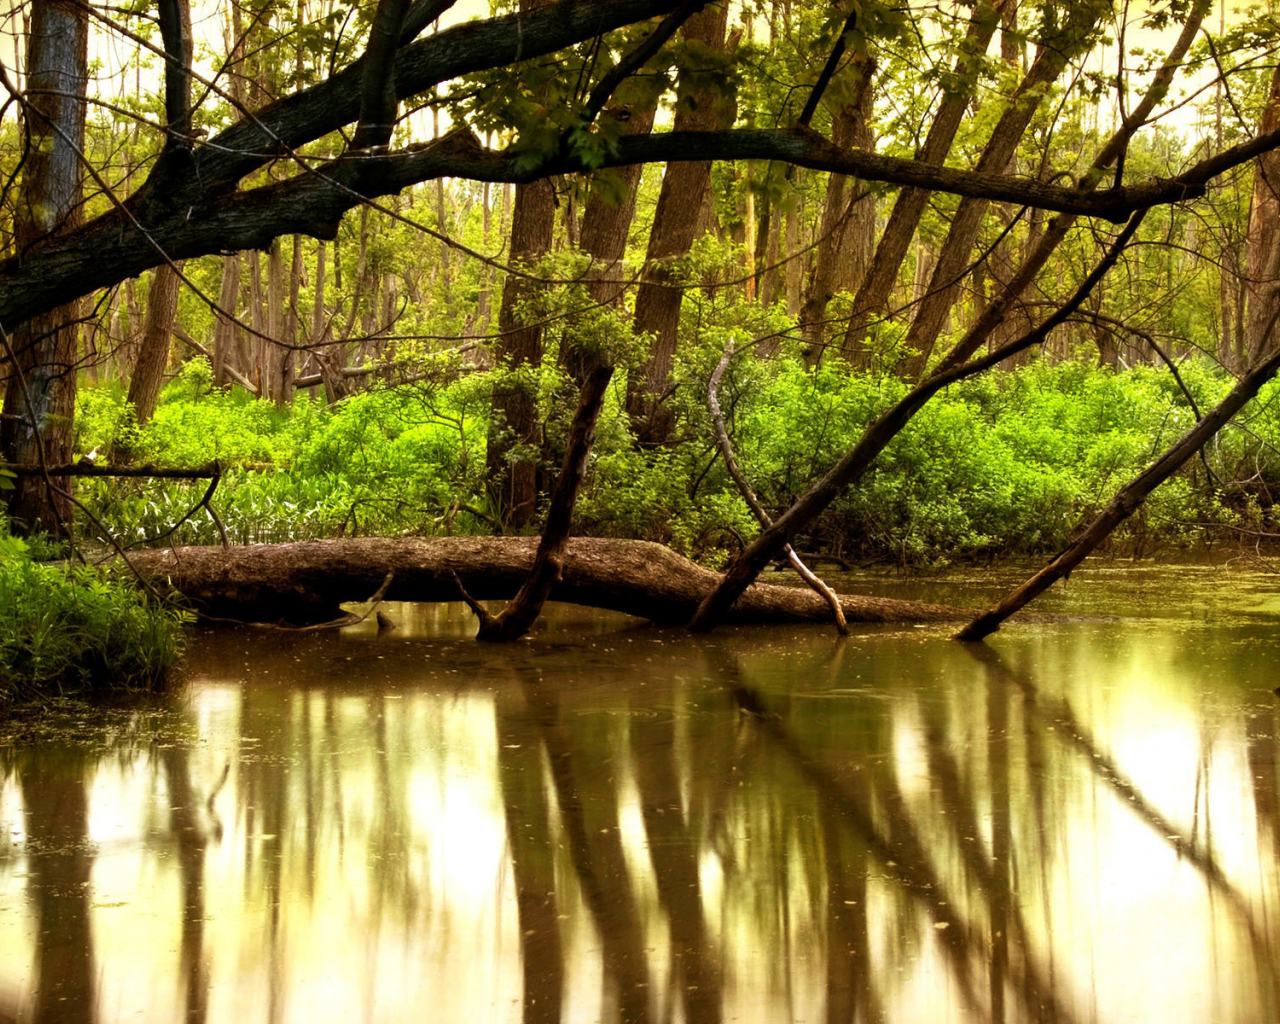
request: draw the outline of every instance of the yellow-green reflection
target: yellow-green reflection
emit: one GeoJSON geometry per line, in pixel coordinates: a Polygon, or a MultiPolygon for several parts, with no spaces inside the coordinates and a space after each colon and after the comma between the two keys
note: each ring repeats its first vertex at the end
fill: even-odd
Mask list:
{"type": "MultiPolygon", "coordinates": [[[[1274,626],[1259,609],[1258,581],[1237,588],[1247,615],[1229,616],[1219,582],[1213,594],[1172,608],[1217,610],[1124,622],[1070,621],[1014,627],[985,648],[963,648],[935,629],[871,630],[840,644],[822,630],[746,630],[697,639],[581,612],[565,612],[534,640],[502,650],[472,644],[459,609],[392,609],[398,630],[337,636],[212,633],[196,642],[190,686],[165,707],[54,720],[0,745],[0,1021],[592,1021],[927,1021],[1268,1020],[1280,1013],[1276,949],[1280,919],[1274,626]]],[[[1095,610],[1108,592],[1105,572],[1081,587],[1095,610]]],[[[1182,574],[1147,575],[1148,587],[1186,587],[1182,574]]],[[[1133,591],[1115,587],[1116,603],[1133,607],[1133,591]]]]}

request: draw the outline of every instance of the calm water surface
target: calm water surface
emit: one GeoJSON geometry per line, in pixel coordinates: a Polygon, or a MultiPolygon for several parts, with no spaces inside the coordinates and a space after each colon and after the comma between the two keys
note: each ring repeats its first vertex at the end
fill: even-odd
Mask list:
{"type": "MultiPolygon", "coordinates": [[[[843,643],[821,628],[731,630],[696,639],[614,616],[561,608],[533,639],[504,649],[476,646],[464,608],[390,608],[399,628],[379,636],[370,624],[335,636],[215,631],[195,638],[186,685],[169,699],[140,708],[58,712],[0,733],[0,1021],[70,1022],[727,1021],[1271,1021],[1280,1019],[1280,791],[1276,765],[1280,644],[1280,576],[1199,568],[1132,569],[1119,565],[1082,571],[1041,606],[1070,617],[1008,627],[980,649],[952,643],[945,628],[867,628],[843,643]]],[[[867,576],[858,585],[881,593],[980,603],[1009,578],[972,572],[922,583],[867,576]]]]}

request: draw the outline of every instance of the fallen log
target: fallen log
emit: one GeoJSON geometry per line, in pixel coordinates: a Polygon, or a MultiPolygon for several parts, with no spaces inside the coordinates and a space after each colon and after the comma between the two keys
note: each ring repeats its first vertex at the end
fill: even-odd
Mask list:
{"type": "MultiPolygon", "coordinates": [[[[461,601],[455,577],[478,600],[510,599],[516,594],[533,563],[538,537],[449,537],[445,538],[358,538],[238,547],[192,547],[161,549],[130,555],[140,575],[156,585],[172,587],[207,614],[250,621],[322,622],[337,617],[340,603],[367,599],[391,573],[395,575],[383,599],[390,601],[461,601]]],[[[549,599],[622,612],[659,623],[684,625],[721,578],[655,542],[575,537],[569,541],[561,580],[553,587],[549,599]]],[[[831,608],[810,589],[757,583],[747,589],[735,604],[728,620],[737,623],[830,622],[831,608]]],[[[973,610],[887,598],[839,594],[847,621],[871,624],[966,620],[973,610]]]]}

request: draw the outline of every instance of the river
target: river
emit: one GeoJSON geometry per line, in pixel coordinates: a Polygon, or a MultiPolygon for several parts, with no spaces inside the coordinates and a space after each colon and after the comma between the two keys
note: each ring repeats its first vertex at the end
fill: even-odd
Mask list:
{"type": "MultiPolygon", "coordinates": [[[[1078,571],[1038,607],[1055,617],[1012,624],[977,648],[949,640],[953,627],[860,627],[844,642],[822,627],[725,629],[703,638],[586,610],[557,606],[531,639],[505,647],[477,646],[463,606],[389,606],[398,628],[379,634],[372,621],[336,634],[198,631],[181,685],[164,698],[90,710],[70,704],[10,723],[0,733],[0,1022],[597,1022],[1267,1021],[1280,1019],[1280,788],[1277,772],[1280,577],[1252,568],[1102,566],[1078,571]]],[[[1018,574],[965,572],[920,582],[866,575],[840,585],[898,596],[979,604],[1018,574]]]]}

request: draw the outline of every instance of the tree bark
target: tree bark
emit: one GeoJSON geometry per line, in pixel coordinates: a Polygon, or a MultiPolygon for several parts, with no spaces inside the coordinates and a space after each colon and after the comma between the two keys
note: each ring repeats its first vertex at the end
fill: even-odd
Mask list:
{"type": "MultiPolygon", "coordinates": [[[[671,164],[665,169],[642,275],[635,299],[635,333],[652,335],[649,355],[643,368],[631,374],[625,403],[637,440],[643,444],[661,444],[669,437],[672,421],[663,404],[676,349],[682,290],[672,286],[671,262],[687,254],[696,236],[698,218],[692,214],[700,207],[710,181],[710,161],[671,164]]],[[[674,130],[709,131],[731,120],[715,96],[705,93],[689,97],[686,105],[677,109],[674,130]]],[[[684,39],[714,49],[724,49],[728,6],[714,5],[691,17],[682,29],[684,39]]]]}
{"type": "MultiPolygon", "coordinates": [[[[865,341],[868,319],[886,309],[891,291],[929,198],[928,189],[907,187],[900,191],[866,274],[856,294],[854,309],[842,346],[844,358],[865,369],[869,364],[865,341]]],[[[990,8],[981,5],[974,13],[961,48],[962,52],[956,63],[954,81],[968,84],[964,88],[947,91],[916,159],[928,165],[941,166],[946,159],[976,86],[977,63],[985,52],[995,31],[997,21],[990,8]]],[[[993,7],[998,8],[1016,0],[997,0],[993,7]]]]}
{"type": "Polygon", "coordinates": [[[282,348],[279,353],[280,368],[278,404],[285,405],[292,401],[294,396],[298,351],[295,347],[299,342],[301,319],[301,313],[299,309],[300,295],[304,270],[303,263],[302,236],[294,234],[292,238],[292,249],[289,280],[289,305],[285,320],[283,339],[289,347],[282,348]]]}
{"type": "Polygon", "coordinates": [[[243,373],[246,368],[240,364],[238,340],[242,330],[232,319],[237,313],[240,289],[241,259],[240,254],[231,254],[224,258],[214,331],[212,368],[215,384],[223,387],[228,381],[228,367],[243,373]]]}
{"type": "MultiPolygon", "coordinates": [[[[1249,365],[1255,365],[1277,347],[1274,326],[1280,293],[1277,279],[1280,275],[1280,155],[1269,153],[1260,157],[1256,164],[1246,250],[1247,256],[1245,350],[1249,365]]],[[[1280,66],[1272,77],[1270,91],[1260,127],[1260,133],[1280,129],[1280,66]]]]}
{"type": "MultiPolygon", "coordinates": [[[[984,200],[966,197],[960,201],[941,249],[926,291],[917,307],[904,343],[908,353],[899,366],[900,375],[910,380],[918,379],[922,374],[960,288],[988,202],[984,200]]],[[[1044,47],[1015,93],[984,148],[975,170],[980,173],[1005,174],[1026,129],[1045,94],[1045,89],[1056,80],[1070,57],[1070,51],[1044,47]]]]}
{"type": "MultiPolygon", "coordinates": [[[[541,440],[533,381],[517,382],[501,385],[494,390],[487,453],[487,469],[497,497],[501,518],[518,530],[532,521],[536,512],[537,490],[537,462],[527,457],[509,460],[515,446],[537,446],[541,440]]],[[[554,225],[555,202],[551,184],[547,180],[516,186],[510,247],[511,263],[528,269],[550,249],[554,225]]],[[[509,274],[504,284],[499,317],[500,334],[493,357],[514,371],[535,371],[542,358],[542,327],[523,324],[517,308],[530,296],[537,284],[526,278],[509,274]]]]}
{"type": "MultiPolygon", "coordinates": [[[[19,261],[30,247],[47,237],[73,231],[81,221],[82,168],[79,154],[84,150],[88,28],[86,10],[63,0],[32,0],[27,49],[27,101],[22,126],[29,144],[14,223],[14,239],[19,261]]],[[[82,302],[77,298],[31,319],[10,337],[0,355],[7,378],[0,431],[0,452],[8,462],[70,462],[82,302]]],[[[55,532],[70,519],[70,501],[49,488],[43,479],[21,479],[8,495],[8,509],[15,532],[55,532]]],[[[65,489],[66,479],[53,479],[54,486],[65,489]]],[[[11,318],[0,323],[10,327],[16,324],[11,318]]]]}
{"type": "Polygon", "coordinates": [[[169,357],[181,283],[177,270],[166,264],[155,269],[149,288],[142,341],[126,400],[133,406],[136,423],[141,426],[149,422],[155,410],[169,357]]]}
{"type": "MultiPolygon", "coordinates": [[[[206,613],[250,620],[326,621],[341,602],[366,600],[392,572],[394,577],[383,598],[407,601],[456,601],[459,597],[455,575],[476,600],[511,599],[528,577],[539,542],[537,537],[442,537],[438,538],[356,538],[288,544],[235,547],[193,547],[137,552],[130,557],[142,574],[157,585],[171,585],[206,613]]],[[[721,578],[661,545],[650,542],[577,537],[567,541],[561,578],[550,590],[549,599],[616,611],[670,625],[684,623],[721,578]]],[[[831,622],[831,608],[809,588],[754,584],[737,603],[727,621],[739,623],[831,622]]],[[[839,595],[845,615],[850,623],[963,621],[973,610],[874,597],[839,595]]]]}
{"type": "MultiPolygon", "coordinates": [[[[859,182],[839,174],[831,174],[828,181],[813,269],[805,290],[799,318],[804,359],[811,366],[821,361],[827,333],[825,319],[827,306],[838,290],[858,290],[868,269],[875,223],[874,199],[863,202],[858,200],[859,182]]],[[[875,64],[867,55],[859,54],[852,66],[860,77],[855,98],[835,115],[832,142],[842,148],[871,149],[873,142],[868,122],[873,96],[871,84],[875,64]]]]}
{"type": "MultiPolygon", "coordinates": [[[[534,384],[526,379],[495,387],[492,399],[486,461],[488,477],[497,501],[500,519],[519,530],[534,520],[537,502],[537,461],[530,458],[511,459],[515,446],[539,446],[540,435],[534,384]]],[[[546,179],[518,185],[515,191],[509,249],[511,263],[527,270],[551,250],[556,204],[552,184],[546,179]]],[[[519,307],[533,295],[537,284],[524,277],[508,274],[504,284],[499,315],[500,336],[494,347],[494,360],[513,371],[535,371],[542,359],[542,327],[524,323],[519,307]]],[[[522,14],[545,5],[546,0],[520,0],[522,14]]]]}
{"type": "Polygon", "coordinates": [[[263,386],[262,395],[279,402],[281,395],[281,351],[276,342],[287,341],[284,334],[285,320],[284,306],[285,276],[281,238],[275,238],[268,251],[267,278],[266,339],[262,339],[261,351],[263,386]]]}

